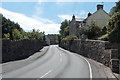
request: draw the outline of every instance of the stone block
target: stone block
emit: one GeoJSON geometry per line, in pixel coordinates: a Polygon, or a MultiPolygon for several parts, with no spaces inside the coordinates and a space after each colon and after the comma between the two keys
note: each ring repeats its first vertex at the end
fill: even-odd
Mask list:
{"type": "Polygon", "coordinates": [[[111,49],[111,56],[110,54],[111,58],[112,59],[119,59],[118,49],[111,49]]]}
{"type": "Polygon", "coordinates": [[[111,67],[112,71],[116,73],[120,73],[120,63],[119,59],[112,59],[111,62],[111,67]]]}

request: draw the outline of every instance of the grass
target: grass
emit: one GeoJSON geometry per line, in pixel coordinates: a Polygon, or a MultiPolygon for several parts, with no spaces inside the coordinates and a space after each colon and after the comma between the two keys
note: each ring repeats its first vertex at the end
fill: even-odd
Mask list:
{"type": "Polygon", "coordinates": [[[109,33],[105,34],[100,37],[98,37],[98,40],[100,40],[108,37],[109,34],[107,34],[109,33]]]}

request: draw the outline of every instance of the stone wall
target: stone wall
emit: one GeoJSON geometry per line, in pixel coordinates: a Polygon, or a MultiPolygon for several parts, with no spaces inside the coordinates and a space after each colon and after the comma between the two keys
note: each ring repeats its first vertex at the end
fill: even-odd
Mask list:
{"type": "Polygon", "coordinates": [[[111,49],[111,44],[107,41],[93,40],[74,40],[72,41],[61,41],[60,45],[59,46],[70,51],[77,53],[81,55],[95,60],[109,67],[111,67],[112,63],[112,61],[110,60],[116,59],[114,60],[119,59],[120,59],[118,56],[118,49],[114,48],[115,49],[111,49]]]}
{"type": "Polygon", "coordinates": [[[35,53],[37,51],[43,48],[43,46],[47,43],[45,41],[37,40],[24,40],[16,41],[6,40],[2,40],[2,63],[16,60],[24,59],[35,53]]]}

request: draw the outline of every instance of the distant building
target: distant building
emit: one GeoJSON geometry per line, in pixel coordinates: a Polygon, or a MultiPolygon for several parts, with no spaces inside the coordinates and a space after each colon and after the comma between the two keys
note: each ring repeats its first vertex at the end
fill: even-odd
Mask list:
{"type": "Polygon", "coordinates": [[[46,35],[46,41],[48,45],[54,45],[58,44],[58,35],[56,34],[50,34],[46,35]]]}
{"type": "Polygon", "coordinates": [[[86,26],[90,25],[93,20],[97,25],[98,25],[102,27],[106,26],[108,22],[108,21],[110,18],[109,14],[105,11],[103,9],[103,5],[99,4],[98,6],[97,4],[97,11],[92,14],[90,13],[88,13],[88,17],[85,19],[75,18],[75,15],[73,15],[72,19],[69,26],[70,27],[69,30],[69,35],[73,34],[77,36],[78,36],[77,33],[77,29],[80,27],[86,26]]]}
{"type": "Polygon", "coordinates": [[[74,14],[72,18],[72,19],[69,25],[69,35],[74,34],[72,35],[77,35],[77,29],[81,26],[82,26],[81,22],[82,23],[84,19],[80,18],[75,18],[74,14]]]}

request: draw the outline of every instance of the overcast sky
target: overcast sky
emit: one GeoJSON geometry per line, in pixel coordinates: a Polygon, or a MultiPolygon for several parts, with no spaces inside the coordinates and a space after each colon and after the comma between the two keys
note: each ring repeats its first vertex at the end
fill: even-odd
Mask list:
{"type": "Polygon", "coordinates": [[[60,2],[63,0],[60,0],[49,2],[48,1],[44,2],[42,0],[34,1],[18,2],[12,1],[14,2],[10,2],[10,0],[8,1],[4,1],[2,2],[2,6],[0,7],[0,11],[3,15],[4,16],[15,22],[19,23],[22,28],[26,31],[29,31],[33,29],[39,29],[41,31],[45,31],[45,34],[58,34],[60,29],[60,23],[65,19],[71,20],[73,14],[75,14],[76,17],[82,18],[86,18],[88,13],[89,12],[93,13],[97,10],[96,5],[98,4],[102,4],[104,5],[104,9],[108,14],[113,6],[115,6],[115,2],[68,2],[60,2]]]}

